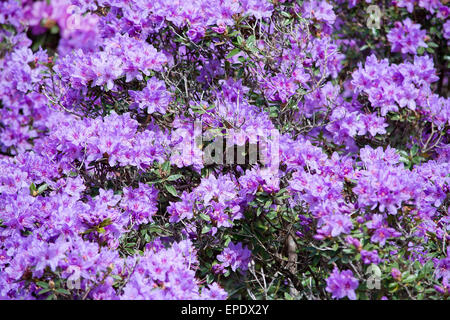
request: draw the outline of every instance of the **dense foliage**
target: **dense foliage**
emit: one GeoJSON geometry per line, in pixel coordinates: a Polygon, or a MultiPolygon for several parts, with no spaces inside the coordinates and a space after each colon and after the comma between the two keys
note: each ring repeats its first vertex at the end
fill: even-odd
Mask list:
{"type": "Polygon", "coordinates": [[[450,57],[450,6],[447,0],[346,1],[254,0],[70,0],[24,1],[10,0],[0,3],[0,299],[445,299],[450,296],[450,163],[450,102],[448,96],[450,57]]]}

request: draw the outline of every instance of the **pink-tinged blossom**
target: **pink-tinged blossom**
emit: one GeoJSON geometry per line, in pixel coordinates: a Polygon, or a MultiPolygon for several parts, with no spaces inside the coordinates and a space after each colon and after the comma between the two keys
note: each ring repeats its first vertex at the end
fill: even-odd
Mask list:
{"type": "Polygon", "coordinates": [[[323,21],[331,25],[335,22],[336,16],[333,10],[333,6],[325,1],[306,1],[303,5],[303,12],[305,18],[310,18],[315,19],[319,21],[323,21]]]}
{"type": "Polygon", "coordinates": [[[273,6],[272,5],[269,1],[265,0],[240,0],[241,4],[245,13],[249,14],[253,16],[257,19],[268,18],[272,15],[273,6]]]}
{"type": "Polygon", "coordinates": [[[387,38],[392,46],[392,52],[400,52],[404,54],[410,53],[411,54],[416,54],[418,48],[421,47],[427,48],[427,44],[424,42],[426,35],[426,31],[420,29],[420,24],[414,24],[410,18],[406,18],[403,22],[396,22],[394,28],[389,31],[387,38]]]}
{"type": "Polygon", "coordinates": [[[326,280],[327,286],[326,291],[330,293],[334,299],[341,299],[347,296],[351,300],[356,300],[356,295],[355,291],[358,287],[359,281],[355,278],[354,278],[352,270],[347,270],[339,271],[336,267],[326,280]]]}
{"type": "Polygon", "coordinates": [[[217,260],[221,263],[221,267],[224,268],[230,267],[232,271],[240,270],[245,272],[248,268],[248,265],[250,261],[251,256],[251,252],[247,246],[243,246],[242,243],[236,243],[230,242],[227,248],[225,248],[221,254],[217,256],[217,260]]]}
{"type": "Polygon", "coordinates": [[[171,99],[171,95],[166,89],[164,82],[152,77],[147,81],[147,85],[145,87],[142,91],[134,91],[130,90],[130,95],[135,101],[140,109],[146,110],[148,114],[152,113],[157,112],[164,114],[168,106],[171,99]]]}
{"type": "Polygon", "coordinates": [[[370,251],[364,250],[360,250],[361,258],[364,264],[376,264],[380,263],[381,260],[377,252],[377,250],[370,251]]]}
{"type": "Polygon", "coordinates": [[[332,214],[323,217],[319,225],[320,229],[318,230],[318,234],[315,238],[335,237],[341,234],[347,234],[352,230],[353,224],[351,220],[348,216],[340,214],[332,214]]]}

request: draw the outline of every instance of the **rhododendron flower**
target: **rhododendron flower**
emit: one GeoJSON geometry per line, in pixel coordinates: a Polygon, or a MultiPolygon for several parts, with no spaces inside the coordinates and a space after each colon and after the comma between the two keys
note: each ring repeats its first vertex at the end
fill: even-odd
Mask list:
{"type": "Polygon", "coordinates": [[[244,246],[240,243],[235,244],[232,242],[230,242],[227,248],[225,248],[221,254],[217,256],[217,260],[221,263],[221,267],[224,268],[231,267],[232,272],[238,269],[242,271],[246,271],[248,269],[248,265],[250,261],[251,253],[247,246],[244,246]]]}
{"type": "Polygon", "coordinates": [[[347,296],[351,300],[356,300],[356,296],[355,289],[357,289],[359,283],[357,279],[353,277],[353,272],[350,270],[339,271],[336,267],[326,281],[327,283],[326,291],[331,293],[333,298],[337,299],[341,299],[347,296]]]}

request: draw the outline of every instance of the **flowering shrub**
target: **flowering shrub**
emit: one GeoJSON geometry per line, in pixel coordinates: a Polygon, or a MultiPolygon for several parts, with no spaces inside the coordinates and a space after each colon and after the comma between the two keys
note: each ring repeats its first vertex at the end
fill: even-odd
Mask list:
{"type": "Polygon", "coordinates": [[[442,299],[450,297],[450,101],[448,97],[450,57],[450,9],[448,1],[268,0],[96,0],[54,0],[46,1],[8,0],[0,4],[0,299],[442,299]]]}

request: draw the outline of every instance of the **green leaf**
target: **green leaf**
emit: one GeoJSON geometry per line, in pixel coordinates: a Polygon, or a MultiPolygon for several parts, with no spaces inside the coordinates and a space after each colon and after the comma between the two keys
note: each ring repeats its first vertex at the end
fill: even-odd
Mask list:
{"type": "Polygon", "coordinates": [[[109,218],[108,218],[104,220],[99,224],[99,227],[104,227],[112,224],[112,220],[109,218]]]}
{"type": "Polygon", "coordinates": [[[393,282],[389,284],[388,287],[388,288],[390,292],[393,292],[397,291],[399,286],[398,287],[398,283],[393,282]]]}
{"type": "Polygon", "coordinates": [[[29,188],[30,192],[30,194],[34,196],[35,194],[36,196],[37,190],[36,185],[33,183],[32,182],[29,188]]]}
{"type": "Polygon", "coordinates": [[[164,180],[162,179],[158,179],[158,180],[146,182],[146,184],[151,185],[162,182],[164,180]]]}
{"type": "Polygon", "coordinates": [[[212,283],[214,280],[214,275],[212,274],[208,274],[206,278],[208,284],[212,283]]]}
{"type": "Polygon", "coordinates": [[[55,290],[58,294],[59,293],[69,295],[71,294],[70,291],[67,290],[63,288],[59,288],[55,290]]]}
{"type": "Polygon", "coordinates": [[[403,150],[399,150],[398,153],[402,156],[406,158],[410,157],[409,156],[407,152],[403,150]]]}
{"type": "Polygon", "coordinates": [[[178,196],[177,193],[177,192],[174,186],[170,185],[165,185],[165,189],[172,195],[176,197],[178,196]]]}
{"type": "Polygon", "coordinates": [[[289,12],[281,11],[281,15],[285,16],[283,17],[291,18],[291,14],[287,13],[289,12]]]}
{"type": "Polygon", "coordinates": [[[59,32],[59,27],[56,25],[54,26],[50,29],[50,33],[53,34],[58,34],[59,32]]]}
{"type": "Polygon", "coordinates": [[[238,35],[236,39],[237,39],[238,46],[239,45],[240,47],[243,43],[243,39],[240,35],[239,36],[238,35]]]}
{"type": "Polygon", "coordinates": [[[419,147],[416,143],[411,149],[410,154],[412,155],[410,156],[415,156],[417,153],[419,149],[419,147]]]}
{"type": "Polygon", "coordinates": [[[403,281],[405,283],[410,283],[415,281],[416,277],[415,275],[410,275],[406,277],[403,281]]]}
{"type": "Polygon", "coordinates": [[[175,181],[181,178],[184,175],[178,174],[173,175],[170,176],[165,180],[170,181],[175,181]]]}
{"type": "Polygon", "coordinates": [[[293,298],[289,293],[285,292],[284,295],[285,300],[293,300],[293,298]]]}
{"type": "Polygon", "coordinates": [[[246,44],[249,48],[255,47],[256,37],[253,35],[252,35],[247,39],[246,44]]]}
{"type": "Polygon", "coordinates": [[[39,187],[37,191],[38,194],[40,194],[44,192],[46,189],[47,191],[48,185],[45,183],[39,187]]]}
{"type": "Polygon", "coordinates": [[[277,214],[275,210],[271,210],[266,214],[268,215],[266,215],[268,219],[272,220],[276,218],[277,214]]]}
{"type": "Polygon", "coordinates": [[[47,299],[45,300],[55,300],[56,298],[57,297],[53,294],[51,294],[45,298],[47,299]]]}
{"type": "Polygon", "coordinates": [[[230,37],[233,37],[237,35],[239,32],[238,30],[235,30],[227,35],[230,37]]]}
{"type": "Polygon", "coordinates": [[[36,284],[40,287],[44,288],[48,288],[49,286],[50,285],[46,282],[42,281],[38,281],[36,284]]]}
{"type": "Polygon", "coordinates": [[[168,174],[169,174],[171,169],[171,165],[170,161],[168,161],[164,162],[164,163],[161,168],[162,168],[162,170],[168,174]]]}
{"type": "Polygon", "coordinates": [[[209,224],[207,225],[205,225],[202,229],[201,233],[204,234],[208,233],[211,229],[213,227],[209,224]]]}
{"type": "Polygon", "coordinates": [[[264,223],[260,220],[259,219],[256,223],[256,227],[261,230],[266,231],[270,228],[264,223]]]}
{"type": "Polygon", "coordinates": [[[226,57],[226,59],[228,59],[236,55],[242,51],[238,48],[236,48],[231,51],[230,52],[226,57]]]}
{"type": "Polygon", "coordinates": [[[41,290],[38,292],[38,295],[41,295],[51,291],[51,289],[50,288],[46,288],[41,290]]]}

